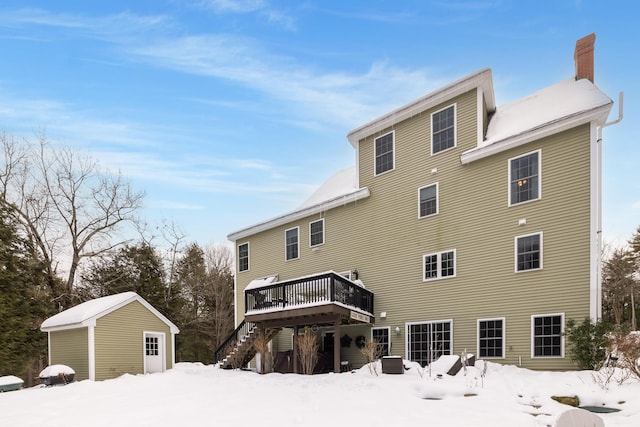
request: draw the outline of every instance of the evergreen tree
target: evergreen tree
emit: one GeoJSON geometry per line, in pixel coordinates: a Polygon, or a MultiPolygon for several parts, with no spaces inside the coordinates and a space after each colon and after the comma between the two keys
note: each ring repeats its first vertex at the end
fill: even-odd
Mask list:
{"type": "Polygon", "coordinates": [[[42,321],[54,313],[45,265],[36,255],[34,248],[29,245],[28,241],[19,235],[15,218],[12,211],[0,207],[0,317],[2,324],[0,331],[0,375],[16,375],[24,379],[27,385],[33,385],[35,376],[47,363],[47,336],[39,330],[42,321]]]}

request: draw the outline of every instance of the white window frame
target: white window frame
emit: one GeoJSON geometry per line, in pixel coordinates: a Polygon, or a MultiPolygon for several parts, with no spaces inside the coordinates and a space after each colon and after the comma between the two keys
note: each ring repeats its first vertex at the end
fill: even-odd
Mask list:
{"type": "Polygon", "coordinates": [[[531,316],[531,358],[540,359],[560,359],[565,357],[565,313],[551,313],[547,314],[535,314],[531,316]],[[535,333],[534,319],[538,318],[547,317],[554,317],[557,316],[561,316],[560,347],[560,356],[535,356],[535,338],[534,331],[535,333]]]}
{"type": "Polygon", "coordinates": [[[321,219],[312,221],[309,222],[309,247],[315,247],[320,246],[325,244],[325,220],[326,219],[322,218],[321,219]],[[311,228],[313,223],[314,224],[318,222],[322,222],[322,242],[320,243],[312,244],[312,232],[311,228]]]}
{"type": "Polygon", "coordinates": [[[352,271],[350,269],[349,271],[345,271],[337,273],[339,275],[348,279],[349,280],[351,280],[352,275],[352,271]]]}
{"type": "Polygon", "coordinates": [[[430,148],[431,156],[437,155],[444,152],[457,148],[457,105],[458,104],[454,103],[431,113],[430,120],[431,127],[430,130],[430,148]],[[453,107],[454,122],[453,127],[453,138],[454,142],[453,146],[439,151],[434,153],[434,137],[433,139],[434,131],[433,120],[435,115],[448,109],[453,107]]]}
{"type": "Polygon", "coordinates": [[[477,319],[477,359],[504,359],[506,352],[506,317],[497,317],[495,318],[487,318],[477,319]],[[481,350],[480,327],[480,323],[488,321],[502,321],[502,356],[481,356],[481,350]]]}
{"type": "Polygon", "coordinates": [[[374,138],[373,143],[373,151],[374,157],[373,161],[374,171],[374,176],[379,176],[392,171],[395,170],[395,151],[396,153],[395,144],[395,130],[390,131],[384,134],[374,138]],[[376,149],[376,141],[392,133],[392,167],[389,169],[379,173],[377,172],[376,161],[378,156],[376,149]]]}
{"type": "Polygon", "coordinates": [[[454,354],[454,324],[453,319],[445,319],[441,320],[425,321],[405,322],[405,359],[411,360],[409,355],[410,351],[409,345],[410,337],[410,326],[420,324],[429,324],[450,323],[450,351],[449,355],[454,354]]]}
{"type": "Polygon", "coordinates": [[[371,329],[370,338],[371,342],[374,338],[373,337],[373,330],[387,330],[388,342],[388,350],[387,354],[381,354],[380,357],[387,356],[391,355],[391,344],[392,346],[391,339],[391,330],[390,326],[385,326],[387,327],[372,327],[371,329]]]}
{"type": "Polygon", "coordinates": [[[539,232],[529,233],[529,234],[517,236],[514,239],[514,273],[524,273],[542,270],[543,268],[543,232],[541,231],[539,232]],[[518,239],[523,238],[529,237],[539,235],[540,242],[539,261],[539,267],[535,268],[522,270],[518,270],[518,239]]]}
{"type": "Polygon", "coordinates": [[[299,226],[297,226],[285,230],[284,235],[285,233],[285,261],[291,261],[296,260],[300,258],[300,233],[299,226]],[[292,230],[296,230],[297,236],[297,257],[293,258],[288,258],[288,253],[287,251],[288,247],[287,236],[287,232],[291,231],[292,230]]]}
{"type": "Polygon", "coordinates": [[[248,241],[237,245],[238,255],[238,272],[245,272],[250,271],[250,245],[248,241]],[[240,247],[246,245],[247,247],[247,268],[243,270],[240,269],[240,247]]]}
{"type": "Polygon", "coordinates": [[[439,211],[439,183],[437,182],[418,188],[418,217],[419,219],[426,218],[433,216],[438,215],[439,211]],[[420,194],[421,190],[425,189],[434,186],[435,186],[436,194],[436,211],[433,213],[425,215],[421,215],[421,211],[420,209],[421,205],[421,201],[420,194]]]}
{"type": "Polygon", "coordinates": [[[508,174],[508,207],[517,206],[539,200],[542,198],[542,150],[538,149],[533,151],[509,158],[507,162],[508,174]],[[538,157],[538,171],[537,175],[538,179],[538,197],[534,199],[530,199],[525,201],[513,203],[511,201],[511,191],[512,175],[511,162],[514,160],[531,155],[537,153],[538,157]]]}
{"type": "Polygon", "coordinates": [[[422,257],[422,269],[421,267],[422,274],[422,278],[423,282],[426,282],[438,280],[442,280],[457,277],[457,253],[456,249],[449,249],[441,251],[425,254],[422,257]],[[442,254],[453,252],[454,259],[453,274],[448,276],[442,277],[442,254]],[[425,261],[426,257],[436,255],[437,255],[437,277],[433,278],[425,278],[425,261]]]}

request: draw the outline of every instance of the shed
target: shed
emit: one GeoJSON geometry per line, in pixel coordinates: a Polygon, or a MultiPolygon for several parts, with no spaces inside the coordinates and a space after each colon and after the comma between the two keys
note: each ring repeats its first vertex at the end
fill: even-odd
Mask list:
{"type": "Polygon", "coordinates": [[[101,380],[114,378],[126,373],[135,374],[162,372],[173,367],[175,363],[175,336],[180,331],[175,325],[135,292],[125,292],[88,301],[52,316],[42,323],[41,330],[48,333],[48,364],[62,364],[71,367],[75,372],[75,380],[101,380]]]}

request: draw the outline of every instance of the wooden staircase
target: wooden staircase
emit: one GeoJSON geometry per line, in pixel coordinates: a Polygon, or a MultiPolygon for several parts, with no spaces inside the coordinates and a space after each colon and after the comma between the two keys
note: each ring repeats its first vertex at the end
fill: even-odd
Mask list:
{"type": "MultiPolygon", "coordinates": [[[[217,359],[223,351],[225,355],[219,362],[219,367],[223,369],[230,369],[241,368],[247,365],[255,356],[257,352],[255,341],[259,335],[258,333],[259,329],[256,325],[252,323],[248,325],[243,321],[239,326],[216,352],[217,359]]],[[[265,335],[268,343],[277,335],[281,328],[265,329],[265,335]]]]}

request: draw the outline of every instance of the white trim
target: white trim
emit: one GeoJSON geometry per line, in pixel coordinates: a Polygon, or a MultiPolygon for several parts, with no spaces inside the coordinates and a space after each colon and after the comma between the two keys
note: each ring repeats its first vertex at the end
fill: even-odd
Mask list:
{"type": "Polygon", "coordinates": [[[589,146],[590,154],[590,234],[590,286],[589,311],[591,320],[595,322],[601,318],[602,314],[602,306],[601,302],[602,288],[600,269],[601,263],[601,244],[600,233],[602,232],[599,226],[601,222],[601,178],[599,166],[599,162],[601,162],[601,146],[602,142],[598,141],[596,124],[592,122],[590,132],[590,142],[589,146]]]}
{"type": "Polygon", "coordinates": [[[451,278],[455,278],[457,275],[457,249],[449,249],[447,250],[442,250],[442,251],[425,254],[422,255],[422,281],[427,282],[439,280],[443,280],[451,278]],[[453,275],[446,276],[442,277],[442,254],[453,252],[454,256],[454,265],[453,267],[454,271],[453,275]],[[437,270],[438,276],[434,278],[425,278],[425,257],[437,255],[437,270]]]}
{"type": "Polygon", "coordinates": [[[516,156],[512,157],[507,160],[508,176],[508,207],[517,206],[535,201],[542,199],[542,149],[538,149],[516,156]],[[537,153],[538,157],[538,198],[530,199],[525,201],[514,203],[511,202],[511,194],[512,174],[511,161],[524,157],[528,156],[537,153]]]}
{"type": "Polygon", "coordinates": [[[349,271],[337,272],[337,274],[348,279],[349,280],[351,280],[352,272],[351,270],[347,270],[349,271]]]}
{"type": "Polygon", "coordinates": [[[476,104],[477,126],[477,145],[480,145],[484,139],[484,127],[483,104],[484,106],[482,92],[479,86],[476,91],[477,95],[476,96],[476,104]]]}
{"type": "Polygon", "coordinates": [[[89,326],[88,329],[88,372],[89,380],[95,381],[96,370],[95,361],[95,326],[89,326]]]}
{"type": "Polygon", "coordinates": [[[175,366],[175,342],[176,334],[171,333],[171,368],[168,369],[173,369],[175,366]]]}
{"type": "Polygon", "coordinates": [[[143,330],[142,335],[142,341],[143,369],[143,374],[147,374],[146,351],[146,335],[155,336],[159,336],[161,341],[158,345],[159,352],[161,352],[162,368],[161,372],[165,372],[167,370],[166,365],[166,335],[164,332],[152,331],[143,330]]]}
{"type": "Polygon", "coordinates": [[[300,259],[300,251],[301,247],[300,242],[300,228],[299,226],[295,226],[287,229],[284,231],[285,237],[285,261],[291,261],[295,260],[300,259]],[[297,257],[293,258],[287,258],[288,254],[287,253],[288,246],[287,237],[287,232],[288,232],[295,229],[296,230],[297,236],[297,257]]]}
{"type": "Polygon", "coordinates": [[[439,214],[439,184],[440,183],[436,182],[435,183],[429,184],[419,188],[418,191],[418,219],[428,218],[429,217],[434,216],[439,214]],[[425,189],[432,186],[436,186],[436,209],[435,213],[430,214],[422,216],[420,214],[421,212],[420,208],[421,202],[420,193],[422,189],[425,189]]]}
{"type": "Polygon", "coordinates": [[[356,146],[359,141],[367,137],[390,127],[398,123],[421,113],[442,103],[449,101],[453,98],[476,88],[480,88],[486,96],[487,104],[487,109],[489,113],[495,111],[495,99],[492,80],[491,69],[486,68],[464,77],[454,82],[424,96],[351,131],[347,137],[352,146],[356,146]]]}
{"type": "Polygon", "coordinates": [[[373,330],[381,330],[385,329],[387,330],[388,340],[388,354],[380,356],[388,356],[392,354],[391,351],[392,340],[391,339],[391,328],[390,326],[376,327],[375,326],[370,329],[370,339],[372,342],[373,338],[373,330]]]}
{"type": "Polygon", "coordinates": [[[312,248],[324,245],[325,243],[325,218],[319,218],[321,219],[314,220],[309,222],[309,247],[312,248]],[[311,225],[318,222],[322,222],[322,242],[314,245],[311,244],[312,238],[311,225]]]}
{"type": "Polygon", "coordinates": [[[405,359],[410,360],[409,355],[409,335],[410,337],[409,328],[410,325],[425,324],[450,323],[450,354],[454,354],[454,329],[453,318],[449,319],[438,320],[428,321],[421,321],[405,322],[405,359]]]}
{"type": "Polygon", "coordinates": [[[454,103],[431,113],[430,118],[430,152],[431,156],[437,155],[444,152],[451,150],[457,147],[457,103],[454,103]],[[449,109],[453,108],[454,119],[453,124],[453,146],[447,148],[434,153],[433,148],[433,137],[434,133],[433,126],[433,119],[434,115],[449,109]]]}
{"type": "Polygon", "coordinates": [[[483,318],[477,319],[477,359],[490,359],[494,360],[501,359],[505,359],[506,355],[506,317],[497,317],[493,318],[483,318]],[[480,322],[493,321],[498,320],[502,321],[502,356],[481,356],[480,333],[480,322]]]}
{"type": "Polygon", "coordinates": [[[250,258],[251,260],[250,253],[250,244],[249,240],[244,242],[236,245],[238,257],[238,273],[242,273],[250,271],[250,258]],[[247,245],[247,269],[245,270],[240,270],[239,261],[240,259],[239,254],[240,250],[240,246],[244,246],[242,245],[247,245]]]}
{"type": "Polygon", "coordinates": [[[230,241],[234,241],[245,238],[254,234],[264,231],[302,219],[315,214],[324,212],[328,210],[361,200],[370,196],[369,188],[357,188],[351,192],[303,209],[297,210],[261,223],[249,227],[232,233],[227,236],[230,241]]]}
{"type": "Polygon", "coordinates": [[[537,314],[531,315],[531,339],[530,343],[531,347],[531,359],[559,359],[565,357],[565,313],[550,313],[548,314],[537,314]],[[549,317],[553,316],[561,316],[561,327],[560,336],[561,356],[535,356],[534,335],[534,319],[536,318],[549,317]]]}
{"type": "Polygon", "coordinates": [[[395,170],[395,157],[396,152],[395,141],[396,141],[395,134],[395,129],[385,133],[381,135],[377,136],[373,139],[373,153],[374,157],[373,159],[374,173],[374,177],[376,177],[395,170]],[[387,135],[392,134],[392,152],[391,150],[392,158],[392,166],[391,168],[379,173],[377,171],[377,162],[376,162],[378,155],[376,149],[376,144],[377,140],[387,136],[387,135]]]}
{"type": "Polygon", "coordinates": [[[611,102],[596,108],[573,115],[548,123],[542,125],[519,134],[485,145],[474,148],[461,154],[460,159],[462,164],[470,163],[510,149],[518,147],[530,142],[534,141],[547,137],[592,121],[599,122],[603,122],[607,117],[611,107],[611,102]]]}
{"type": "Polygon", "coordinates": [[[538,271],[543,269],[543,233],[542,231],[536,232],[523,235],[515,236],[514,239],[514,273],[525,273],[533,271],[538,271]],[[518,239],[533,236],[538,234],[540,237],[540,243],[539,241],[540,246],[539,257],[540,266],[537,268],[522,270],[518,270],[518,239]]]}
{"type": "Polygon", "coordinates": [[[48,365],[50,365],[52,364],[51,351],[51,332],[47,332],[48,346],[48,365]]]}

